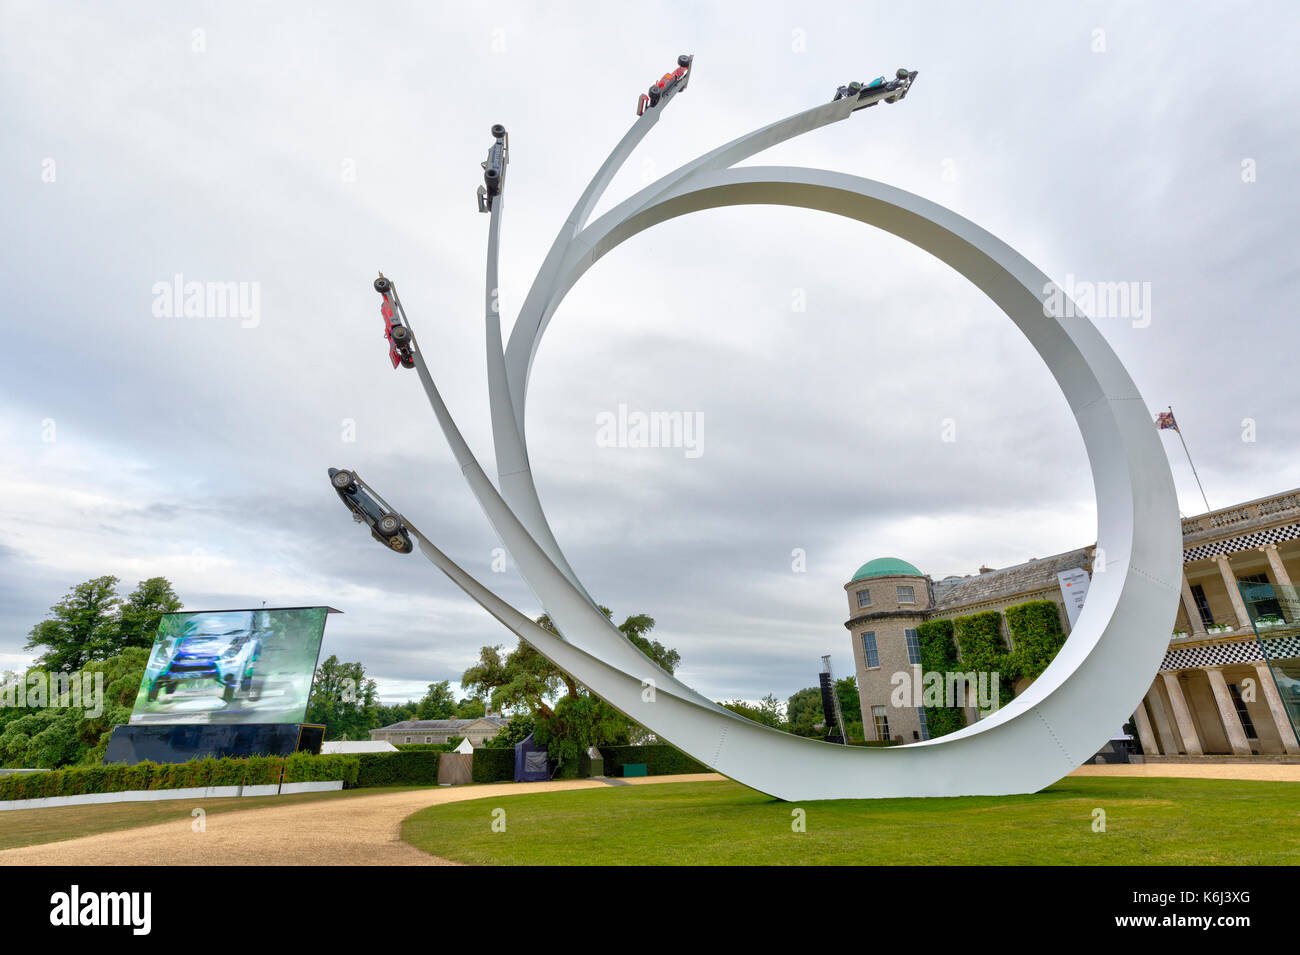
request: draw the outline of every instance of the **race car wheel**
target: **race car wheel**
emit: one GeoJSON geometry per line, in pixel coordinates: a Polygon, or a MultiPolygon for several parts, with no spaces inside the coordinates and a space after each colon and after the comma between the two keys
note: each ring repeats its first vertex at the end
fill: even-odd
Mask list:
{"type": "Polygon", "coordinates": [[[160,686],[155,682],[149,689],[147,693],[147,702],[155,702],[159,694],[160,686]]]}
{"type": "Polygon", "coordinates": [[[231,681],[225,682],[223,686],[222,697],[223,701],[228,703],[233,701],[236,690],[236,683],[232,679],[231,681]]]}
{"type": "Polygon", "coordinates": [[[387,293],[391,287],[389,280],[382,276],[373,281],[374,289],[381,294],[387,293]]]}
{"type": "Polygon", "coordinates": [[[382,517],[377,521],[376,526],[380,533],[389,536],[396,535],[400,530],[402,526],[400,519],[396,515],[388,514],[382,517]]]}
{"type": "Polygon", "coordinates": [[[175,693],[177,689],[177,684],[174,682],[167,682],[163,687],[163,693],[169,696],[175,693]]]}
{"type": "Polygon", "coordinates": [[[906,79],[909,75],[909,71],[904,68],[899,68],[896,73],[897,78],[901,80],[906,79]]]}
{"type": "Polygon", "coordinates": [[[692,61],[690,56],[685,54],[679,55],[677,62],[681,68],[689,68],[692,61]]]}
{"type": "Polygon", "coordinates": [[[503,138],[506,134],[506,130],[504,126],[500,124],[496,124],[491,127],[491,134],[494,138],[499,139],[503,138]]]}
{"type": "Polygon", "coordinates": [[[332,485],[338,490],[345,491],[351,489],[355,482],[355,475],[351,472],[347,470],[338,470],[331,479],[332,485]]]}
{"type": "Polygon", "coordinates": [[[394,325],[391,331],[391,340],[393,344],[400,348],[407,346],[410,341],[410,331],[406,326],[394,325]]]}

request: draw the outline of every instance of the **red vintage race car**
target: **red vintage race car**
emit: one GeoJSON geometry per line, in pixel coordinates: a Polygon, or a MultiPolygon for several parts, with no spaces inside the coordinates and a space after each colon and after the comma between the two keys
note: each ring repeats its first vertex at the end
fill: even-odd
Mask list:
{"type": "Polygon", "coordinates": [[[393,283],[381,273],[374,283],[374,289],[382,295],[381,313],[385,322],[385,336],[390,345],[389,355],[394,369],[400,365],[407,368],[415,367],[413,351],[414,345],[409,327],[405,324],[405,315],[393,283]]]}
{"type": "Polygon", "coordinates": [[[678,67],[664,76],[649,88],[648,93],[640,94],[638,101],[637,116],[643,115],[646,108],[653,108],[657,106],[661,99],[674,89],[681,91],[685,89],[688,83],[694,55],[683,54],[678,57],[678,67]]]}

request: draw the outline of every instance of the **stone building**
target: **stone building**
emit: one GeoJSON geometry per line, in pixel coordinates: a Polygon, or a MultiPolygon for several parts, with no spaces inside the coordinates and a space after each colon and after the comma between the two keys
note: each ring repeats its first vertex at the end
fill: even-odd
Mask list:
{"type": "MultiPolygon", "coordinates": [[[[1147,756],[1252,755],[1300,755],[1300,747],[1272,671],[1263,656],[1237,583],[1263,583],[1288,586],[1300,571],[1300,493],[1297,489],[1184,520],[1182,598],[1166,658],[1132,721],[1147,756]]],[[[882,557],[864,564],[845,586],[851,617],[844,623],[851,635],[866,738],[909,742],[929,738],[923,708],[893,705],[894,674],[920,669],[916,626],[922,621],[995,610],[1032,600],[1050,600],[1058,604],[1062,628],[1068,634],[1070,627],[1057,574],[1071,570],[1092,571],[1096,547],[1091,545],[1000,570],[982,567],[978,574],[933,579],[907,561],[882,557]]],[[[1300,656],[1300,634],[1287,655],[1300,656]]],[[[1287,680],[1288,692],[1300,694],[1300,683],[1287,680]]],[[[1003,638],[1012,645],[1004,618],[1003,638]]],[[[967,707],[968,723],[978,712],[967,707]]],[[[1284,639],[1269,644],[1288,648],[1284,639]]]]}
{"type": "Polygon", "coordinates": [[[474,746],[481,746],[485,741],[494,737],[509,722],[505,717],[487,716],[471,719],[413,720],[402,721],[370,731],[370,738],[395,744],[404,743],[445,743],[452,739],[465,738],[474,746]]]}

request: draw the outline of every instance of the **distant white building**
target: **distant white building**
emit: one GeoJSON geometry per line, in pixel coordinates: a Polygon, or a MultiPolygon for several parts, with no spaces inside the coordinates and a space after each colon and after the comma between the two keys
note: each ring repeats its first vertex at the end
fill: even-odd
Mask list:
{"type": "Polygon", "coordinates": [[[349,754],[397,752],[397,748],[387,741],[372,740],[364,741],[343,740],[337,741],[323,742],[321,750],[321,754],[349,754]]]}

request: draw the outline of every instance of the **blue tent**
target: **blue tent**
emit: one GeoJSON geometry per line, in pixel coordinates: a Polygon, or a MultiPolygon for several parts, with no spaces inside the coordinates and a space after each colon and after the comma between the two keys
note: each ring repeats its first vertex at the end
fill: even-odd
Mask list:
{"type": "Polygon", "coordinates": [[[514,781],[521,782],[546,781],[552,777],[552,769],[545,749],[535,743],[533,733],[515,745],[515,760],[514,781]]]}

